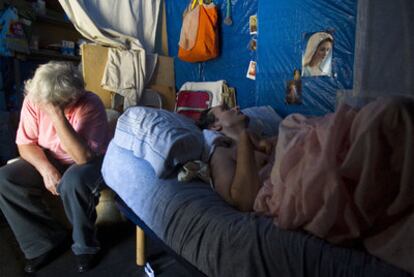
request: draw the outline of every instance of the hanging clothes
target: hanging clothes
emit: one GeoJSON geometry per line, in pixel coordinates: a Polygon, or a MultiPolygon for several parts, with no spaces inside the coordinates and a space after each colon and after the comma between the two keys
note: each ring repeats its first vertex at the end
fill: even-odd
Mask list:
{"type": "Polygon", "coordinates": [[[147,77],[152,75],[152,71],[155,67],[156,60],[150,57],[146,57],[144,51],[130,50],[126,50],[111,48],[108,51],[107,62],[105,67],[101,85],[104,89],[118,93],[124,97],[124,109],[125,109],[131,106],[136,106],[141,98],[143,90],[150,79],[147,77]],[[143,70],[143,68],[147,68],[147,70],[143,70]]]}

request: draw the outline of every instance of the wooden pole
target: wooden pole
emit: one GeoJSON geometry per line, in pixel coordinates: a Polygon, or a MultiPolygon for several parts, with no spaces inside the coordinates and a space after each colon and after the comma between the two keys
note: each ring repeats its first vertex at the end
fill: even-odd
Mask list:
{"type": "Polygon", "coordinates": [[[145,255],[145,237],[144,232],[141,228],[137,226],[136,229],[136,264],[139,266],[144,266],[146,262],[145,255]]]}

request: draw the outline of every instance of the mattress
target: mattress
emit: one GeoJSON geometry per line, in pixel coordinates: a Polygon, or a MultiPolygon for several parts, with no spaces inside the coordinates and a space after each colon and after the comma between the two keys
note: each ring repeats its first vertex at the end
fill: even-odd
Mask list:
{"type": "Polygon", "coordinates": [[[360,250],[335,246],[302,231],[291,231],[279,229],[269,218],[252,213],[243,213],[236,210],[223,201],[208,185],[200,181],[180,182],[175,178],[159,179],[148,162],[134,156],[132,152],[111,142],[104,160],[102,171],[105,181],[143,222],[168,246],[175,252],[208,276],[319,276],[410,276],[410,275],[360,250]]]}

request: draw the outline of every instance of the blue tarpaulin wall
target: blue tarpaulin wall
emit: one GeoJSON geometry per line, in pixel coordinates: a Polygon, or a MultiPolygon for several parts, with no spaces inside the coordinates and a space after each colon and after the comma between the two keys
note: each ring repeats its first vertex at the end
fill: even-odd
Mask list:
{"type": "MultiPolygon", "coordinates": [[[[204,63],[187,63],[175,58],[175,73],[177,89],[186,81],[207,81],[226,80],[229,85],[236,88],[238,105],[242,108],[263,105],[270,105],[276,109],[279,114],[286,115],[295,112],[313,115],[320,115],[334,110],[337,90],[352,88],[353,78],[353,66],[357,0],[231,0],[231,10],[233,23],[230,27],[223,23],[226,13],[226,0],[214,0],[219,10],[220,54],[219,58],[204,63]],[[302,89],[301,104],[286,104],[286,92],[287,82],[293,79],[293,70],[302,68],[302,55],[306,46],[306,40],[311,33],[322,31],[331,33],[334,39],[332,54],[332,76],[302,77],[302,89]],[[255,81],[245,77],[251,60],[257,61],[257,73],[255,81]],[[249,29],[249,17],[256,14],[258,19],[258,34],[251,35],[249,29]],[[252,51],[249,46],[251,39],[257,39],[257,51],[252,51]]],[[[167,24],[169,55],[176,57],[178,52],[178,44],[181,28],[183,12],[190,1],[166,0],[167,24]]]]}
{"type": "Polygon", "coordinates": [[[268,104],[274,107],[280,114],[284,115],[294,112],[317,115],[332,111],[335,107],[336,91],[340,89],[348,89],[352,88],[354,50],[355,38],[356,10],[357,0],[260,0],[258,10],[259,29],[258,40],[258,75],[256,81],[257,100],[256,105],[268,104]],[[334,38],[332,57],[332,77],[302,77],[302,105],[288,105],[285,101],[286,82],[293,79],[293,72],[295,68],[302,69],[302,55],[306,46],[306,35],[320,31],[331,31],[334,38]]]}
{"type": "MultiPolygon", "coordinates": [[[[176,58],[174,62],[176,83],[177,88],[187,81],[196,81],[194,82],[209,81],[226,80],[228,85],[236,88],[238,105],[245,107],[254,106],[256,103],[256,94],[255,81],[246,78],[247,70],[251,59],[255,60],[256,52],[248,50],[251,37],[249,33],[249,17],[257,13],[257,0],[232,0],[231,13],[232,11],[233,24],[229,26],[223,23],[226,13],[226,0],[216,0],[214,1],[219,11],[220,54],[219,58],[206,62],[200,63],[191,63],[183,62],[176,58]]],[[[183,12],[190,1],[184,0],[166,0],[167,27],[168,39],[169,55],[176,57],[178,52],[178,43],[181,29],[183,12]]]]}

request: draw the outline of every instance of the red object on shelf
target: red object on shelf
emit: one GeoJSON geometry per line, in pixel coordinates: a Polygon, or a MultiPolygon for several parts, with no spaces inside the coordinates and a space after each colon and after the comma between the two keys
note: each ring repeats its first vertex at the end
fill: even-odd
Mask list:
{"type": "Polygon", "coordinates": [[[211,92],[207,91],[189,91],[185,90],[183,91],[179,91],[177,94],[176,104],[175,111],[176,112],[197,121],[199,118],[202,111],[211,107],[212,100],[212,96],[211,92]]]}

